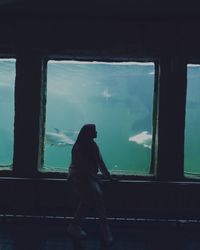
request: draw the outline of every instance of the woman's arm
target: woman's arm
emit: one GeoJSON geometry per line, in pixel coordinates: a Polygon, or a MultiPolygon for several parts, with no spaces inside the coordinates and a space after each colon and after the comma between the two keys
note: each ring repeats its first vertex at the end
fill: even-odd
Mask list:
{"type": "Polygon", "coordinates": [[[100,151],[98,149],[98,165],[99,169],[101,172],[107,179],[112,180],[112,177],[105,164],[101,155],[100,151]]]}

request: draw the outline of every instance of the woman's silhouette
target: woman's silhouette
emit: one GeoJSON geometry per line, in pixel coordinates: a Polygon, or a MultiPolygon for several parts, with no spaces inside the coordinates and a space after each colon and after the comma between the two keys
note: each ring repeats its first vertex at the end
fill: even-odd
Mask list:
{"type": "Polygon", "coordinates": [[[75,214],[73,221],[68,228],[68,233],[75,237],[79,238],[83,238],[87,235],[81,228],[81,221],[84,217],[89,205],[93,204],[100,220],[100,226],[102,237],[104,243],[108,244],[112,243],[112,237],[106,218],[106,213],[103,199],[103,195],[100,181],[97,175],[99,169],[107,179],[112,180],[112,178],[102,158],[98,147],[96,143],[93,139],[97,137],[96,126],[93,124],[85,124],[81,129],[78,136],[76,141],[72,149],[72,155],[71,164],[69,170],[69,179],[71,184],[73,188],[78,194],[80,198],[80,202],[75,214]]]}

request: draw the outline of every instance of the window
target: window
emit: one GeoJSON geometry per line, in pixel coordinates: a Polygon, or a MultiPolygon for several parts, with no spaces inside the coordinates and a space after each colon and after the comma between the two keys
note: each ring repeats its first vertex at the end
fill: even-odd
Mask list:
{"type": "Polygon", "coordinates": [[[150,168],[151,149],[152,133],[152,115],[153,103],[154,81],[154,63],[122,62],[123,63],[92,62],[68,61],[54,61],[52,60],[48,62],[47,71],[47,99],[46,112],[45,133],[44,164],[43,168],[67,170],[70,163],[72,145],[75,141],[80,128],[85,124],[90,123],[95,123],[97,127],[98,135],[96,140],[99,146],[106,164],[112,173],[121,174],[150,174],[150,168]]]}
{"type": "Polygon", "coordinates": [[[15,71],[15,59],[0,59],[0,122],[0,165],[1,167],[5,167],[12,164],[13,154],[13,149],[14,127],[14,93],[15,71]]]}
{"type": "Polygon", "coordinates": [[[200,138],[200,132],[199,134],[200,128],[200,65],[194,64],[189,64],[187,68],[187,79],[188,77],[186,104],[186,115],[185,138],[185,150],[184,169],[186,174],[200,174],[200,166],[199,168],[200,160],[199,148],[200,138]]]}

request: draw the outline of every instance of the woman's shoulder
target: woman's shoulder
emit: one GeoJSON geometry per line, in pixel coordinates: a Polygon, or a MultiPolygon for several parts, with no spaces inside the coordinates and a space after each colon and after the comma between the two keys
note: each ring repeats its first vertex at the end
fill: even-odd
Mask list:
{"type": "Polygon", "coordinates": [[[96,142],[94,141],[92,141],[92,145],[94,149],[99,150],[99,148],[96,142]]]}
{"type": "Polygon", "coordinates": [[[94,156],[95,154],[98,159],[99,157],[100,151],[98,146],[96,142],[93,142],[93,143],[92,147],[93,145],[92,149],[94,156]]]}

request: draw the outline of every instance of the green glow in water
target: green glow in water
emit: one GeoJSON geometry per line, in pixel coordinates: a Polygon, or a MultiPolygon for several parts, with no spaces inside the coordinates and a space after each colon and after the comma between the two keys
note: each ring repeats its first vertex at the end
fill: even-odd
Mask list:
{"type": "MultiPolygon", "coordinates": [[[[97,141],[105,161],[109,169],[114,172],[137,173],[149,173],[150,156],[151,154],[150,143],[147,148],[144,143],[138,144],[128,139],[147,130],[151,134],[152,113],[154,78],[154,63],[145,64],[129,63],[125,64],[91,63],[82,63],[50,62],[48,65],[47,90],[47,108],[46,131],[56,132],[54,128],[58,128],[64,131],[78,131],[85,123],[95,123],[97,127],[98,135],[97,141]]],[[[71,151],[71,146],[61,147],[46,144],[44,165],[47,167],[57,167],[67,169],[70,163],[71,151]]],[[[77,134],[71,134],[69,137],[75,141],[77,134]]]]}

